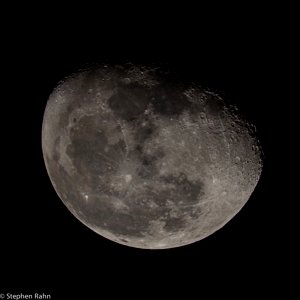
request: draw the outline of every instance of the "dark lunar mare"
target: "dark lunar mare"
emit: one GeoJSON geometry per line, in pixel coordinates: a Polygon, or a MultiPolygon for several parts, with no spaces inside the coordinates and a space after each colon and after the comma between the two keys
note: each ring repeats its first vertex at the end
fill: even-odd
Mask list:
{"type": "MultiPolygon", "coordinates": [[[[101,228],[106,229],[117,235],[128,235],[134,237],[143,237],[143,232],[147,232],[149,224],[163,215],[165,224],[164,229],[170,232],[175,232],[185,227],[184,216],[188,215],[193,218],[197,218],[200,213],[199,209],[192,213],[189,206],[198,203],[203,190],[201,182],[190,182],[185,174],[181,173],[177,176],[159,177],[159,181],[167,185],[175,185],[177,189],[166,188],[155,194],[148,191],[148,196],[142,195],[147,201],[156,203],[160,209],[150,211],[138,202],[131,206],[129,212],[117,212],[110,203],[106,201],[97,200],[93,206],[86,206],[78,201],[76,210],[81,211],[83,215],[88,216],[89,222],[101,228]],[[172,208],[167,206],[167,201],[172,201],[176,207],[181,207],[180,200],[185,202],[181,209],[182,216],[170,217],[172,208]]],[[[136,83],[127,85],[121,84],[116,85],[114,94],[108,100],[108,105],[116,117],[130,123],[134,130],[135,149],[126,155],[130,160],[133,156],[139,163],[138,174],[140,178],[146,180],[158,176],[158,171],[155,165],[156,161],[163,158],[165,154],[163,150],[159,149],[151,155],[144,152],[145,142],[157,134],[157,129],[153,122],[144,114],[146,109],[151,105],[154,109],[154,113],[158,115],[171,116],[179,115],[185,110],[191,110],[191,104],[183,93],[183,89],[175,89],[172,85],[163,83],[153,88],[145,88],[136,83]]],[[[112,150],[106,154],[104,149],[107,145],[107,138],[104,131],[101,131],[101,119],[87,117],[73,127],[71,134],[72,144],[68,147],[67,154],[72,157],[73,163],[81,177],[83,183],[88,178],[89,190],[98,191],[110,197],[123,197],[119,193],[105,188],[99,190],[97,179],[98,175],[105,176],[109,183],[109,174],[115,174],[116,170],[108,170],[112,160],[118,166],[122,157],[118,155],[114,156],[112,150]],[[94,149],[106,155],[104,157],[95,153],[94,149]]],[[[125,152],[125,144],[123,140],[118,148],[125,152]]],[[[93,201],[92,195],[88,201],[93,201]]]]}

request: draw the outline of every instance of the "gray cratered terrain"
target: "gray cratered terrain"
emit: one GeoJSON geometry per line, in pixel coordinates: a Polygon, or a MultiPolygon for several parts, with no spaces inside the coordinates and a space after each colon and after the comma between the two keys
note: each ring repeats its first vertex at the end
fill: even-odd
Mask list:
{"type": "Polygon", "coordinates": [[[261,151],[255,136],[254,126],[242,119],[235,108],[226,104],[219,96],[202,88],[196,84],[183,83],[170,73],[164,73],[158,69],[129,65],[103,66],[79,72],[67,78],[57,86],[49,98],[45,112],[42,131],[42,145],[45,163],[54,188],[67,208],[84,224],[99,234],[118,243],[138,248],[159,249],[177,247],[198,241],[213,233],[229,221],[246,204],[258,181],[262,168],[261,151]]]}

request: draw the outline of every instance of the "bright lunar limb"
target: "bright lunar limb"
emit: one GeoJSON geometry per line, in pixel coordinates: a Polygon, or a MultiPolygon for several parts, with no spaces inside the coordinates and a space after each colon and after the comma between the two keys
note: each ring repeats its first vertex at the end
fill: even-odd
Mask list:
{"type": "Polygon", "coordinates": [[[78,72],[62,81],[50,96],[45,110],[42,132],[42,147],[45,162],[50,179],[58,195],[70,211],[84,224],[99,234],[118,243],[138,248],[157,249],[177,247],[198,241],[210,235],[227,223],[246,203],[258,182],[262,168],[261,149],[255,134],[255,127],[241,117],[237,109],[226,104],[220,96],[197,85],[181,81],[171,74],[155,68],[127,64],[123,65],[103,66],[78,72]]]}

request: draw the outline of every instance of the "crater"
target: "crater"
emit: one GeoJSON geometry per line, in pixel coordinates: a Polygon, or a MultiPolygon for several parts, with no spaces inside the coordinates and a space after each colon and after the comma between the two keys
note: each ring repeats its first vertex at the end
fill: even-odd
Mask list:
{"type": "Polygon", "coordinates": [[[121,238],[119,240],[124,243],[128,243],[129,241],[125,239],[121,238]]]}

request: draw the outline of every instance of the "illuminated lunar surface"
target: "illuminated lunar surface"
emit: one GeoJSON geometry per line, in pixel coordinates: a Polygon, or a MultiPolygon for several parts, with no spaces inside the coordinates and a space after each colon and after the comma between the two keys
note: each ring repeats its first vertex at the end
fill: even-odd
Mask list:
{"type": "Polygon", "coordinates": [[[62,81],[49,97],[44,116],[42,132],[42,149],[47,170],[52,183],[58,195],[67,207],[81,222],[100,235],[118,243],[137,248],[158,249],[177,247],[198,241],[210,235],[227,223],[246,203],[258,182],[262,167],[261,152],[253,126],[240,117],[238,111],[233,107],[229,106],[217,95],[194,84],[184,83],[168,73],[155,69],[127,64],[123,66],[104,66],[76,73],[62,81]]]}

